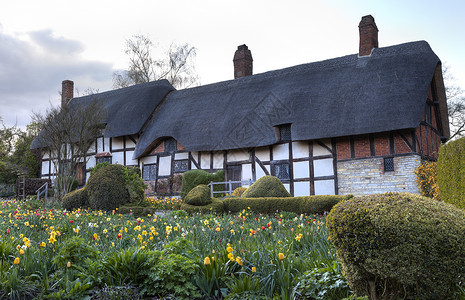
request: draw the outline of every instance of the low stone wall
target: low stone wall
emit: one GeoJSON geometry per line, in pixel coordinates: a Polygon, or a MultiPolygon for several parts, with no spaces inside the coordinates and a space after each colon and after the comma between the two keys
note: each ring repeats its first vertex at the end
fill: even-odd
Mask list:
{"type": "Polygon", "coordinates": [[[351,194],[357,196],[367,194],[390,192],[407,192],[419,194],[420,192],[416,184],[415,170],[421,162],[420,155],[409,155],[409,156],[394,157],[394,172],[384,172],[384,161],[382,157],[341,161],[337,163],[338,191],[340,195],[351,194]]]}

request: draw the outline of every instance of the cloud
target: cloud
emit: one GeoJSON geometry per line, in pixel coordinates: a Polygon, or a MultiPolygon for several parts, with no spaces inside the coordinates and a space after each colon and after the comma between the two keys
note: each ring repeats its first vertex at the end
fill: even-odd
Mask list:
{"type": "Polygon", "coordinates": [[[75,40],[55,36],[52,30],[44,30],[24,33],[20,35],[5,34],[0,23],[0,116],[8,126],[15,124],[22,127],[29,123],[32,111],[39,112],[43,111],[49,106],[51,101],[55,106],[59,104],[61,85],[62,80],[69,79],[75,81],[75,86],[82,90],[90,87],[95,89],[106,90],[111,86],[111,82],[113,70],[111,64],[95,61],[86,60],[82,55],[85,49],[83,44],[75,40]]]}

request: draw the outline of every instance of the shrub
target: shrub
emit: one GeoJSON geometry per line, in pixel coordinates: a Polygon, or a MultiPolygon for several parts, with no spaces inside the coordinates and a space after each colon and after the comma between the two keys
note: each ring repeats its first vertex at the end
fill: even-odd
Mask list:
{"type": "Polygon", "coordinates": [[[63,208],[69,211],[72,211],[73,209],[82,208],[87,208],[89,205],[89,196],[86,187],[70,192],[63,197],[62,204],[63,208]]]}
{"type": "Polygon", "coordinates": [[[110,211],[130,201],[130,196],[126,186],[125,178],[123,172],[124,166],[118,165],[114,165],[108,165],[98,169],[90,177],[86,186],[89,196],[89,203],[91,208],[95,210],[105,210],[110,211]]]}
{"type": "Polygon", "coordinates": [[[322,214],[325,212],[329,212],[334,205],[343,200],[346,200],[352,197],[352,195],[318,195],[314,196],[288,197],[273,197],[251,198],[237,198],[233,197],[224,199],[224,207],[225,211],[238,212],[249,208],[255,212],[260,213],[274,213],[277,211],[282,211],[291,212],[299,214],[305,213],[310,214],[322,214]]]}
{"type": "Polygon", "coordinates": [[[239,187],[235,189],[231,196],[237,197],[241,197],[242,195],[247,189],[246,187],[239,187]]]}
{"type": "Polygon", "coordinates": [[[264,197],[291,197],[291,196],[282,183],[277,177],[273,176],[264,176],[260,178],[245,191],[243,193],[241,197],[247,198],[264,197]]]}
{"type": "Polygon", "coordinates": [[[210,204],[212,202],[211,197],[211,192],[210,188],[203,184],[201,184],[194,188],[185,196],[184,201],[185,203],[196,206],[202,206],[210,204]]]}
{"type": "Polygon", "coordinates": [[[185,211],[190,214],[192,214],[198,212],[206,213],[211,212],[220,213],[224,212],[224,206],[223,201],[216,198],[211,198],[212,202],[210,204],[202,206],[196,206],[185,203],[181,204],[181,209],[185,211]]]}
{"type": "Polygon", "coordinates": [[[440,148],[437,166],[438,183],[441,200],[445,202],[453,204],[458,207],[465,208],[465,137],[451,142],[450,142],[440,148]]]}
{"type": "Polygon", "coordinates": [[[54,263],[60,268],[64,266],[69,262],[74,265],[78,264],[82,264],[86,258],[92,259],[96,259],[98,254],[97,250],[85,242],[84,238],[78,236],[74,236],[66,240],[61,246],[57,254],[54,258],[54,263]]]}
{"type": "MultiPolygon", "coordinates": [[[[214,173],[209,173],[203,170],[190,170],[182,174],[182,178],[181,197],[184,198],[189,192],[191,190],[195,187],[201,184],[208,185],[211,181],[216,182],[224,182],[224,171],[220,170],[214,173]]],[[[224,187],[218,185],[214,186],[214,191],[221,191],[224,187]]]]}
{"type": "Polygon", "coordinates": [[[418,167],[415,172],[417,179],[417,184],[423,196],[432,198],[440,201],[439,192],[439,187],[437,181],[437,163],[432,161],[423,161],[418,167]]]}
{"type": "Polygon", "coordinates": [[[457,284],[465,275],[465,212],[446,203],[407,193],[388,193],[364,196],[341,202],[332,209],[327,218],[327,223],[330,239],[334,244],[343,266],[343,272],[350,286],[359,297],[365,295],[376,300],[384,294],[384,299],[452,299],[457,284]]]}

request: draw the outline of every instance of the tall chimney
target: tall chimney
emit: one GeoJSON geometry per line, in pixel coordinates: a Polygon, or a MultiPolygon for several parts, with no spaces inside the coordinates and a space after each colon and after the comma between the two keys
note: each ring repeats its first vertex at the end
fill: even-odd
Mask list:
{"type": "Polygon", "coordinates": [[[63,81],[62,82],[61,105],[63,108],[74,96],[74,82],[70,80],[65,80],[63,81]]]}
{"type": "Polygon", "coordinates": [[[370,15],[366,15],[368,16],[363,16],[359,24],[360,43],[359,46],[359,56],[370,55],[373,49],[378,47],[378,30],[374,18],[370,15]]]}
{"type": "Polygon", "coordinates": [[[253,74],[253,61],[252,57],[251,52],[245,44],[238,46],[238,48],[235,53],[233,60],[234,66],[234,77],[235,79],[241,77],[248,76],[253,74]]]}

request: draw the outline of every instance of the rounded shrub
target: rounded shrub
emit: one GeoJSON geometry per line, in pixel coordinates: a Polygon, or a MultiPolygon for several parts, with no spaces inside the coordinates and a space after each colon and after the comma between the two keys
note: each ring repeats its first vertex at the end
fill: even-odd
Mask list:
{"type": "Polygon", "coordinates": [[[245,191],[241,196],[245,198],[266,197],[291,197],[290,193],[286,189],[282,183],[277,177],[273,176],[264,176],[260,178],[245,191]]]}
{"type": "Polygon", "coordinates": [[[126,187],[126,183],[124,175],[124,166],[115,164],[113,165],[108,165],[100,168],[91,175],[86,186],[89,196],[89,203],[91,208],[95,210],[104,210],[111,211],[124,204],[129,202],[130,196],[126,187]]]}
{"type": "Polygon", "coordinates": [[[332,209],[327,218],[327,223],[330,239],[334,244],[343,267],[343,272],[350,286],[358,296],[368,296],[372,299],[452,299],[457,285],[465,276],[465,212],[449,204],[413,194],[401,193],[388,193],[363,196],[341,202],[332,209]]]}
{"type": "Polygon", "coordinates": [[[71,192],[65,195],[62,200],[62,204],[63,208],[69,211],[80,208],[85,208],[89,207],[89,196],[86,187],[79,189],[71,192]]]}
{"type": "Polygon", "coordinates": [[[202,206],[210,204],[212,202],[211,197],[211,191],[209,187],[203,184],[201,184],[194,188],[185,196],[184,201],[186,203],[190,205],[198,206],[202,206]]]}
{"type": "Polygon", "coordinates": [[[233,192],[231,196],[237,197],[241,197],[241,195],[248,189],[245,187],[239,187],[237,188],[233,191],[233,192]]]}
{"type": "MultiPolygon", "coordinates": [[[[181,198],[183,198],[195,187],[201,184],[208,185],[211,181],[216,182],[224,182],[224,171],[220,170],[214,173],[210,173],[203,170],[190,170],[183,173],[182,175],[181,198]]],[[[216,191],[221,191],[224,187],[215,184],[214,189],[216,191]]]]}

